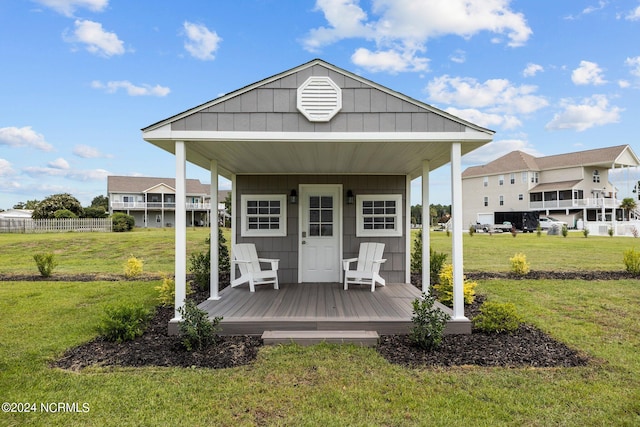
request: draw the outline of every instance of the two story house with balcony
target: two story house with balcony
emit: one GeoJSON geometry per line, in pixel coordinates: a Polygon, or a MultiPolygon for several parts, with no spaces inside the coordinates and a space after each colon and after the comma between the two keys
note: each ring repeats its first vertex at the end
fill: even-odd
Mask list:
{"type": "Polygon", "coordinates": [[[629,145],[621,145],[612,147],[541,157],[535,157],[521,151],[513,151],[487,164],[467,168],[462,175],[462,185],[464,205],[463,218],[465,225],[501,223],[519,212],[538,212],[542,215],[549,215],[566,222],[570,228],[575,228],[585,221],[613,221],[622,220],[624,216],[617,195],[617,190],[609,178],[614,169],[637,167],[640,163],[638,158],[629,145]]]}
{"type": "MultiPolygon", "coordinates": [[[[138,177],[128,176],[107,176],[107,190],[109,201],[109,213],[122,212],[135,217],[135,227],[153,228],[170,227],[175,226],[176,199],[175,178],[138,177]]],[[[210,226],[211,199],[210,192],[210,185],[202,184],[198,179],[186,179],[186,222],[188,226],[210,226]]]]}

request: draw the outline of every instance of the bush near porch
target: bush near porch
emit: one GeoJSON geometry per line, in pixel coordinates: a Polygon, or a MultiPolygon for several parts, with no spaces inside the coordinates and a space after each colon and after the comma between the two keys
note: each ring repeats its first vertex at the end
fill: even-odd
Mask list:
{"type": "MultiPolygon", "coordinates": [[[[322,345],[305,348],[290,345],[261,349],[257,361],[251,366],[223,370],[160,368],[90,368],[76,374],[48,367],[65,349],[93,338],[105,306],[127,301],[153,307],[161,279],[137,281],[0,281],[0,310],[4,315],[0,328],[0,391],[5,402],[48,402],[88,403],[89,412],[27,413],[0,413],[0,425],[157,425],[180,424],[209,425],[342,425],[347,421],[353,425],[612,425],[637,425],[640,421],[640,333],[636,327],[640,310],[640,283],[635,278],[615,281],[553,280],[479,280],[478,291],[499,302],[512,301],[526,322],[531,323],[594,359],[587,367],[554,369],[492,368],[408,369],[387,363],[373,349],[322,345]]],[[[38,274],[32,256],[37,251],[53,251],[60,262],[53,275],[107,272],[121,274],[122,262],[132,253],[145,260],[145,272],[171,272],[173,267],[172,231],[134,231],[130,240],[123,241],[123,234],[102,234],[97,238],[71,233],[48,239],[46,235],[0,236],[0,274],[38,274]]],[[[512,253],[525,252],[533,270],[623,270],[622,253],[636,242],[632,238],[571,235],[566,239],[556,236],[519,235],[516,239],[508,236],[465,236],[465,271],[509,271],[512,253]]],[[[207,232],[188,230],[188,251],[200,250],[207,232]]],[[[431,233],[432,244],[437,251],[451,250],[445,233],[431,233]]]]}

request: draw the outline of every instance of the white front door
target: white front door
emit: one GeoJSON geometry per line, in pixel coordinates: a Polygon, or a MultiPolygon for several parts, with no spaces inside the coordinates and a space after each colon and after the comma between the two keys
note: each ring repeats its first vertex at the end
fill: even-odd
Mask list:
{"type": "Polygon", "coordinates": [[[299,253],[299,282],[340,282],[341,276],[340,264],[341,258],[342,228],[342,185],[300,185],[300,208],[299,216],[300,220],[299,253]]]}

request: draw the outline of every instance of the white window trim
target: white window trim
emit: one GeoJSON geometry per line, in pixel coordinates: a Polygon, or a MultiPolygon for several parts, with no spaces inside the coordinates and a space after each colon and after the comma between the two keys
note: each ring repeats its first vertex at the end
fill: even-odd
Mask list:
{"type": "Polygon", "coordinates": [[[356,237],[398,237],[403,235],[402,221],[403,217],[402,210],[402,194],[372,194],[368,195],[356,195],[356,237]],[[386,217],[392,216],[395,218],[394,223],[394,229],[378,229],[376,230],[364,229],[363,201],[395,201],[396,214],[385,214],[386,217]]]}
{"type": "Polygon", "coordinates": [[[286,211],[287,205],[287,198],[286,194],[262,194],[258,195],[242,194],[241,197],[241,237],[256,237],[287,236],[287,222],[286,224],[287,215],[286,211]],[[247,210],[247,202],[250,201],[280,201],[279,229],[273,230],[271,229],[265,230],[256,229],[258,230],[249,229],[249,224],[247,210]]]}

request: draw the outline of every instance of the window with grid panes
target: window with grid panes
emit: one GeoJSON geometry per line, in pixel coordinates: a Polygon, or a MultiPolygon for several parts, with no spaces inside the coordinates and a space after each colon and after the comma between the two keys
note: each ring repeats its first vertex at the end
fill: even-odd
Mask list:
{"type": "Polygon", "coordinates": [[[359,195],[356,197],[357,207],[357,237],[378,236],[402,236],[402,195],[359,195]]]}
{"type": "Polygon", "coordinates": [[[241,236],[286,236],[286,195],[241,195],[242,210],[241,221],[241,236]]]}

